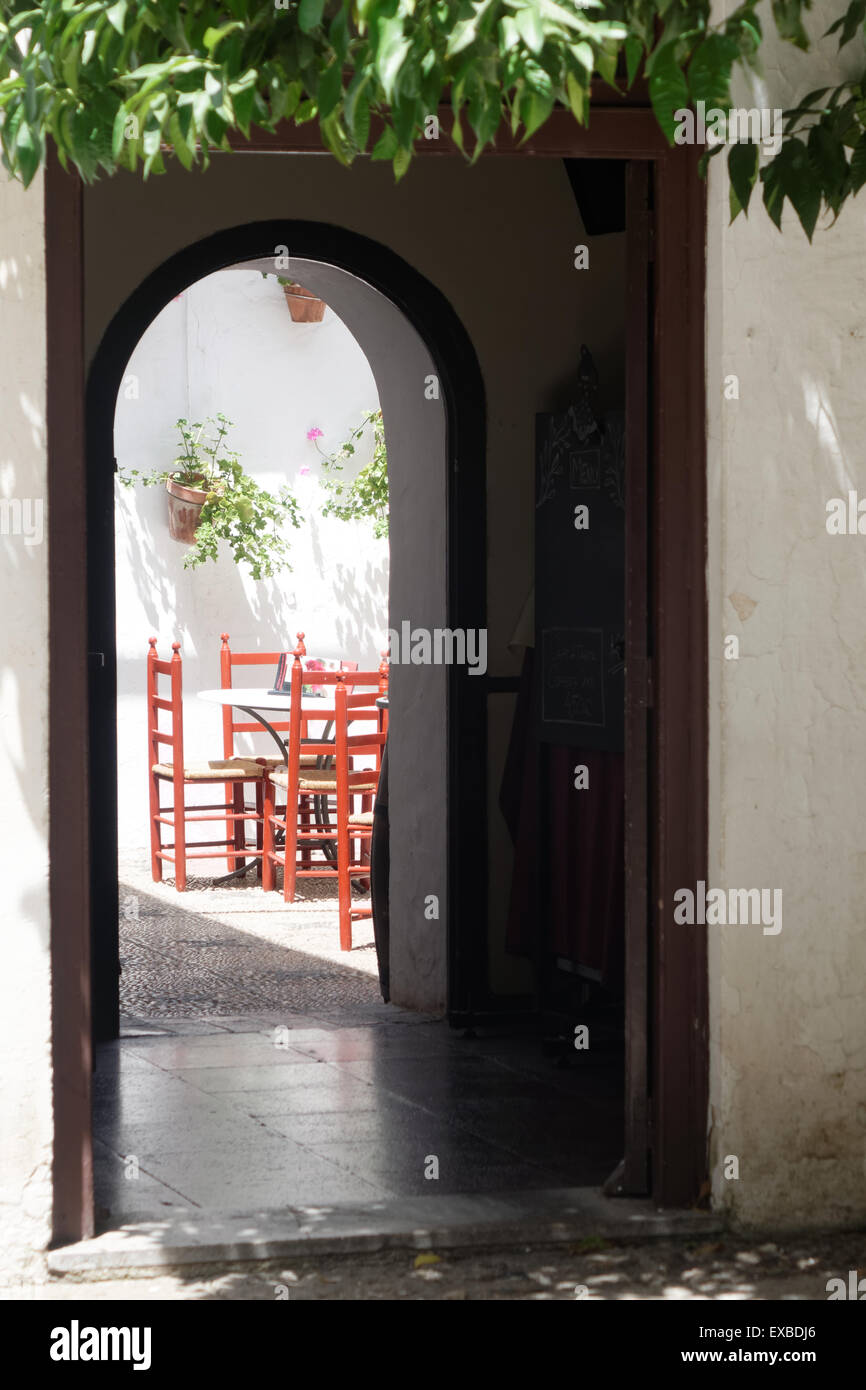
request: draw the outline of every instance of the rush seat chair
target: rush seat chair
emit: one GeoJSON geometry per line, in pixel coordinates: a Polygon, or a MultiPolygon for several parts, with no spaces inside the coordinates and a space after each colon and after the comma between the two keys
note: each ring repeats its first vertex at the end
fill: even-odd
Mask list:
{"type": "MultiPolygon", "coordinates": [[[[238,668],[251,668],[262,683],[258,668],[267,668],[269,674],[284,664],[285,652],[236,652],[231,649],[229,634],[224,632],[221,636],[220,667],[221,688],[228,691],[235,685],[234,674],[238,668]]],[[[223,726],[224,757],[231,762],[239,760],[235,750],[235,736],[239,734],[263,732],[261,724],[247,718],[236,718],[237,707],[223,706],[223,726]]],[[[280,753],[266,755],[250,754],[241,756],[240,761],[252,759],[270,770],[285,768],[284,760],[280,753]]],[[[317,672],[310,679],[318,684],[318,672],[323,663],[307,657],[304,639],[305,633],[296,634],[304,671],[317,672]]],[[[287,719],[269,719],[270,727],[279,735],[288,735],[290,725],[287,719]]],[[[309,798],[303,798],[301,805],[301,822],[308,824],[312,815],[309,798]]],[[[316,756],[302,753],[300,759],[301,767],[316,767],[320,760],[316,756]]],[[[340,662],[340,670],[357,670],[357,663],[340,662]]],[[[307,736],[307,719],[302,717],[302,738],[307,736]]],[[[226,786],[227,799],[231,799],[231,786],[226,786]]],[[[227,834],[232,832],[227,824],[227,834]]]]}
{"type": "Polygon", "coordinates": [[[147,660],[147,700],[150,833],[153,882],[162,881],[164,862],[174,863],[176,888],[181,892],[186,890],[188,860],[226,857],[230,871],[244,866],[248,859],[256,858],[261,873],[264,766],[254,760],[239,758],[186,762],[184,755],[182,685],[182,662],[179,642],[172,643],[173,656],[169,662],[158,659],[155,636],[150,638],[147,660]],[[220,803],[186,807],[186,786],[201,784],[224,785],[227,799],[220,803]],[[188,844],[188,826],[194,823],[225,820],[228,839],[188,844]],[[161,785],[171,783],[174,795],[170,806],[161,805],[161,785]],[[246,822],[253,821],[256,829],[256,846],[246,844],[246,822]],[[255,787],[255,809],[245,807],[245,787],[255,787]],[[169,697],[160,696],[159,678],[169,678],[169,697]],[[163,844],[163,825],[173,828],[173,843],[163,844]],[[169,729],[161,727],[160,714],[169,729]]]}
{"type": "Polygon", "coordinates": [[[376,700],[387,688],[387,677],[382,671],[317,673],[317,681],[334,688],[334,742],[301,741],[300,689],[303,677],[299,654],[296,650],[291,679],[292,694],[287,768],[270,771],[265,779],[262,884],[266,892],[274,889],[276,865],[284,867],[283,900],[294,902],[297,878],[314,877],[338,878],[340,948],[352,950],[352,922],[371,916],[371,908],[352,905],[351,878],[369,876],[369,848],[373,825],[372,799],[376,789],[386,735],[376,700]],[[302,817],[301,798],[312,796],[329,798],[337,822],[312,825],[302,817]],[[307,846],[337,841],[336,861],[314,862],[309,849],[298,858],[299,827],[307,846]],[[311,769],[300,766],[301,747],[307,755],[334,757],[334,766],[311,769]],[[276,810],[276,788],[285,789],[286,807],[282,816],[276,810]],[[356,768],[357,759],[372,760],[373,767],[356,768]],[[352,726],[363,725],[363,732],[352,732],[352,726]],[[279,831],[284,841],[278,845],[279,831]]]}

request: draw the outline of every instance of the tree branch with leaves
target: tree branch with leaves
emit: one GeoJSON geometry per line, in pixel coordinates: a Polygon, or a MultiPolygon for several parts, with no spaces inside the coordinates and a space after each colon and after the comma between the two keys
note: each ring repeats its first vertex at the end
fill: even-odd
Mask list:
{"type": "MultiPolygon", "coordinates": [[[[673,143],[677,110],[697,103],[728,108],[732,75],[738,67],[758,69],[763,35],[758,0],[747,0],[713,23],[709,0],[420,0],[226,0],[118,0],[21,2],[0,0],[0,158],[9,172],[29,185],[53,140],[63,166],[74,166],[86,181],[121,168],[159,174],[171,154],[188,168],[229,147],[229,132],[274,131],[281,121],[317,122],[324,146],[346,165],[362,153],[391,163],[398,178],[405,174],[426,124],[444,102],[454,114],[450,139],[473,161],[494,142],[503,124],[524,141],[542,127],[557,107],[567,107],[581,126],[589,124],[591,84],[595,76],[620,92],[644,75],[658,124],[673,143]],[[371,149],[372,118],[384,124],[371,149]]],[[[728,156],[733,216],[746,209],[759,182],[767,212],[779,226],[785,201],[790,201],[810,239],[822,209],[835,216],[866,179],[866,62],[862,76],[810,93],[789,113],[779,153],[761,167],[757,145],[730,145],[728,156]]],[[[803,51],[811,46],[803,21],[812,0],[772,0],[772,20],[780,37],[803,51]]],[[[852,0],[826,31],[841,48],[864,36],[866,0],[852,0]]]]}

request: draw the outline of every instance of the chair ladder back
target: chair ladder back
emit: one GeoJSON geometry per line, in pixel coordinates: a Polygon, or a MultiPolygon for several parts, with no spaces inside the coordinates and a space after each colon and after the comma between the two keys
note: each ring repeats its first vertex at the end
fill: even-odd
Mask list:
{"type": "MultiPolygon", "coordinates": [[[[232,672],[234,667],[253,666],[272,666],[280,660],[282,652],[232,652],[228,633],[222,633],[220,659],[221,688],[225,690],[233,688],[232,672]]],[[[239,733],[262,733],[262,725],[257,721],[234,718],[234,707],[226,705],[222,710],[224,758],[235,757],[234,738],[239,733]]],[[[280,734],[289,731],[289,720],[270,721],[273,729],[280,734]]]]}

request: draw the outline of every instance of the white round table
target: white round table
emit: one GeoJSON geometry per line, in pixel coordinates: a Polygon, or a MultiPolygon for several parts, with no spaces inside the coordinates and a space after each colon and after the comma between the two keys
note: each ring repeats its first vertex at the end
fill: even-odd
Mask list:
{"type": "MultiPolygon", "coordinates": [[[[291,698],[289,694],[273,694],[266,688],[244,687],[234,687],[198,691],[198,698],[225,707],[232,707],[240,709],[261,725],[276,741],[285,762],[288,756],[286,744],[262,713],[289,715],[291,707],[291,698]]],[[[301,701],[302,711],[306,718],[314,714],[329,726],[333,721],[336,714],[333,703],[323,696],[305,695],[301,701]]],[[[326,728],[321,738],[307,741],[321,742],[329,741],[330,728],[326,728]]]]}

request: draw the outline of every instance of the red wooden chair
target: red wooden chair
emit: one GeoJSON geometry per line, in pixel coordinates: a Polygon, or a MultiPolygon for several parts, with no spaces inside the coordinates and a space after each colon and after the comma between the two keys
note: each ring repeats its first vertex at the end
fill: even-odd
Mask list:
{"type": "Polygon", "coordinates": [[[158,659],[155,636],[150,638],[147,660],[147,701],[151,856],[153,881],[161,882],[164,860],[174,864],[177,891],[186,890],[188,860],[198,858],[214,858],[213,850],[218,849],[226,856],[230,870],[241,867],[251,858],[257,858],[261,872],[262,838],[262,793],[265,768],[254,760],[238,758],[186,763],[183,755],[182,663],[179,642],[172,643],[173,656],[169,662],[158,659]],[[187,808],[185,787],[192,784],[224,784],[228,800],[218,804],[187,808]],[[225,819],[228,839],[196,843],[194,850],[187,845],[187,824],[225,819]],[[161,805],[160,784],[168,782],[173,786],[173,802],[168,808],[161,805]],[[248,811],[244,801],[244,788],[252,783],[256,789],[256,808],[248,811]],[[246,844],[245,826],[249,819],[256,824],[256,848],[246,844]],[[159,677],[169,677],[170,691],[168,699],[159,695],[159,677]],[[162,841],[162,825],[173,827],[174,842],[165,846],[162,841]],[[168,714],[169,731],[160,728],[160,712],[168,714]],[[163,760],[161,744],[168,746],[168,757],[163,760]]]}
{"type": "Polygon", "coordinates": [[[303,683],[300,650],[296,650],[291,677],[291,702],[287,768],[269,771],[264,789],[263,889],[274,889],[276,865],[284,866],[283,896],[286,901],[293,901],[298,877],[336,877],[338,881],[340,945],[342,950],[352,950],[352,921],[371,916],[371,909],[352,906],[351,878],[367,876],[373,821],[372,800],[377,786],[385,735],[382,714],[374,701],[387,691],[387,667],[384,661],[379,670],[364,672],[318,672],[317,682],[334,688],[335,739],[333,743],[308,740],[302,744],[300,691],[303,683]],[[336,825],[300,822],[300,799],[310,795],[327,797],[336,816],[336,825]],[[337,841],[337,862],[314,862],[309,852],[297,858],[299,822],[307,844],[337,841]],[[301,746],[307,756],[333,756],[336,766],[308,769],[301,766],[301,746]],[[276,787],[286,788],[286,809],[282,816],[276,810],[275,791],[276,787]],[[372,759],[374,766],[363,769],[354,767],[358,758],[372,759]],[[283,831],[284,842],[281,848],[277,843],[276,831],[283,831]],[[364,732],[352,733],[352,725],[364,724],[364,732]]]}
{"type": "MultiPolygon", "coordinates": [[[[233,689],[233,672],[238,668],[267,668],[272,672],[283,657],[283,652],[236,652],[231,650],[229,634],[222,633],[220,659],[221,689],[233,689]]],[[[235,761],[235,735],[245,733],[263,733],[261,724],[246,718],[236,718],[236,707],[224,706],[222,711],[224,755],[227,760],[235,761]]],[[[278,753],[270,755],[246,755],[270,770],[284,768],[284,760],[278,753]]],[[[270,719],[269,723],[277,734],[287,735],[290,727],[289,720],[270,719]]],[[[308,824],[311,818],[310,798],[301,798],[301,823],[308,824]]],[[[308,658],[304,644],[305,633],[296,634],[305,671],[312,659],[308,658]]],[[[315,755],[300,754],[301,767],[315,767],[319,761],[315,755]]],[[[340,670],[357,670],[357,663],[340,662],[340,670]]],[[[318,683],[318,670],[315,663],[310,673],[310,683],[318,683]]],[[[307,719],[302,717],[302,738],[307,737],[307,719]]],[[[231,787],[227,785],[226,794],[230,797],[231,787]]]]}
{"type": "MultiPolygon", "coordinates": [[[[235,652],[231,650],[229,634],[223,632],[220,659],[221,689],[233,689],[233,673],[236,667],[269,667],[272,671],[284,653],[278,652],[235,652]]],[[[224,755],[228,760],[235,757],[235,735],[242,733],[262,732],[262,726],[256,721],[235,718],[235,707],[225,706],[223,710],[223,731],[224,755]]],[[[285,765],[282,756],[278,755],[254,756],[255,760],[270,768],[280,768],[285,765]]],[[[281,720],[270,720],[271,727],[279,734],[288,733],[290,728],[289,719],[281,720]]],[[[305,633],[297,633],[298,643],[304,669],[311,659],[307,657],[304,639],[305,633]]],[[[309,667],[309,683],[319,684],[319,670],[309,667]]],[[[316,766],[316,757],[301,755],[301,766],[316,766]]],[[[347,671],[357,671],[357,663],[340,662],[340,669],[347,671]]],[[[302,737],[306,737],[308,716],[302,718],[302,737]]]]}

